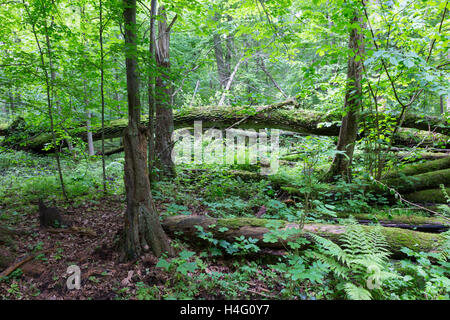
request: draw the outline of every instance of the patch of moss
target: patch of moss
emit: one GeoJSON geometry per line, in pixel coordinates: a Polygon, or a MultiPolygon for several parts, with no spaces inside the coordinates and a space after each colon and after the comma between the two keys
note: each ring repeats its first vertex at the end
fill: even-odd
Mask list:
{"type": "MultiPolygon", "coordinates": [[[[221,227],[226,227],[232,229],[238,229],[245,226],[258,227],[265,227],[269,222],[274,220],[265,219],[253,218],[223,218],[217,220],[217,225],[221,227]]],[[[286,222],[281,220],[275,220],[279,222],[280,222],[282,226],[284,226],[286,222]]]]}
{"type": "MultiPolygon", "coordinates": [[[[440,189],[430,189],[426,190],[418,191],[405,195],[406,199],[413,202],[424,203],[446,203],[446,199],[445,199],[444,195],[440,189]]],[[[446,189],[447,194],[450,194],[450,188],[446,188],[445,191],[446,189]]]]}
{"type": "Polygon", "coordinates": [[[438,234],[434,234],[414,231],[396,228],[383,228],[382,231],[386,238],[389,244],[392,251],[399,251],[402,247],[406,247],[414,251],[419,252],[421,251],[428,252],[435,250],[446,240],[442,235],[438,234]]]}
{"type": "MultiPolygon", "coordinates": [[[[358,220],[373,220],[373,216],[378,220],[397,222],[408,224],[427,224],[431,223],[442,224],[449,224],[445,219],[438,217],[430,217],[414,215],[393,215],[391,220],[386,216],[380,215],[358,214],[352,214],[353,217],[358,220]]],[[[339,217],[345,218],[350,216],[349,215],[343,214],[339,214],[339,217]]]]}

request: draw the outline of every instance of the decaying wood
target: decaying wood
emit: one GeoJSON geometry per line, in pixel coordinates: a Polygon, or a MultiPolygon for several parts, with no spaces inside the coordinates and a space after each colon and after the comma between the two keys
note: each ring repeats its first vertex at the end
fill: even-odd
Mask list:
{"type": "MultiPolygon", "coordinates": [[[[212,128],[225,129],[239,122],[239,127],[243,129],[247,128],[258,129],[272,128],[302,133],[329,136],[338,136],[340,127],[340,114],[300,109],[296,101],[292,99],[267,106],[244,107],[234,106],[221,106],[193,107],[174,112],[174,129],[192,127],[195,121],[202,121],[203,129],[212,128]]],[[[446,120],[442,117],[421,117],[413,115],[409,115],[405,118],[404,127],[425,130],[418,138],[412,134],[399,131],[400,144],[408,145],[420,142],[425,134],[429,136],[445,145],[450,145],[450,128],[446,124],[446,120]],[[434,138],[438,134],[429,132],[430,127],[435,129],[442,134],[434,138]]],[[[21,130],[15,130],[11,127],[6,130],[5,140],[0,144],[6,147],[22,149],[40,153],[49,152],[42,150],[44,145],[51,142],[51,136],[49,132],[38,132],[33,136],[24,139],[21,135],[21,130]],[[20,146],[23,142],[26,146],[20,146]]],[[[127,119],[119,119],[105,123],[105,139],[121,137],[127,124],[127,119]]],[[[67,131],[71,136],[87,141],[87,128],[83,126],[67,131]]],[[[93,125],[91,129],[94,141],[101,139],[101,126],[93,125]]],[[[147,117],[142,117],[141,124],[147,127],[148,123],[147,117]]],[[[408,132],[413,129],[404,129],[408,132]]],[[[384,118],[381,113],[380,119],[384,118]]]]}
{"type": "Polygon", "coordinates": [[[8,276],[17,269],[26,263],[32,260],[36,257],[41,254],[47,253],[53,250],[53,248],[49,248],[49,249],[44,250],[37,253],[32,254],[28,255],[22,259],[12,265],[6,269],[1,273],[0,274],[0,279],[1,279],[8,276]]]}
{"type": "Polygon", "coordinates": [[[97,233],[93,230],[94,229],[81,227],[73,226],[69,227],[71,228],[64,229],[60,229],[50,228],[46,229],[47,232],[55,234],[63,233],[66,234],[79,234],[91,237],[97,237],[97,233]]]}
{"type": "MultiPolygon", "coordinates": [[[[294,232],[289,236],[287,240],[279,239],[274,242],[263,242],[264,234],[271,232],[266,226],[268,222],[276,220],[252,218],[238,218],[218,219],[205,216],[182,216],[173,216],[165,218],[162,223],[164,229],[168,233],[175,237],[184,237],[194,243],[199,245],[198,231],[196,226],[201,226],[205,232],[211,232],[215,239],[222,239],[231,242],[236,241],[236,237],[252,238],[257,240],[257,245],[262,248],[281,249],[287,248],[287,243],[298,238],[302,238],[311,239],[310,233],[319,235],[329,239],[336,243],[340,243],[340,238],[346,230],[346,226],[341,225],[323,224],[305,224],[301,232],[294,232]],[[227,231],[219,230],[222,227],[226,227],[227,231]]],[[[380,229],[385,236],[391,252],[393,256],[403,256],[401,248],[406,247],[414,251],[438,251],[445,239],[442,235],[395,228],[382,228],[380,229]]],[[[292,229],[291,232],[301,228],[299,224],[278,220],[284,230],[292,229]]],[[[368,230],[375,227],[369,226],[362,226],[368,230]]]]}

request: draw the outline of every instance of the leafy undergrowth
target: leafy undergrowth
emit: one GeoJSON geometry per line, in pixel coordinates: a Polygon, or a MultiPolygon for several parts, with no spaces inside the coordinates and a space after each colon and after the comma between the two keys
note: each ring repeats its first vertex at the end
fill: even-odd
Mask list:
{"type": "MultiPolygon", "coordinates": [[[[3,154],[0,163],[3,179],[0,188],[0,223],[28,233],[17,237],[9,247],[15,262],[33,253],[37,256],[0,281],[0,299],[344,299],[448,299],[450,286],[448,256],[404,250],[412,259],[397,261],[388,260],[383,238],[377,233],[365,235],[352,219],[339,221],[350,224],[352,230],[340,247],[321,237],[289,243],[285,251],[262,252],[252,239],[237,239],[233,244],[218,241],[199,227],[197,237],[212,244],[206,248],[193,247],[173,238],[171,242],[177,253],[176,257],[159,259],[148,253],[136,261],[125,263],[119,261],[115,245],[118,233],[122,229],[125,204],[123,184],[123,158],[119,155],[107,159],[108,195],[103,195],[100,164],[94,159],[75,162],[65,157],[62,162],[70,204],[62,200],[55,174],[54,159],[18,152],[3,154]],[[81,233],[54,233],[40,229],[36,201],[43,197],[48,204],[55,204],[75,226],[91,229],[96,235],[91,236],[81,233]],[[81,286],[79,290],[68,290],[66,283],[69,276],[66,268],[76,264],[81,270],[81,286]],[[310,246],[307,251],[298,251],[307,241],[310,246]],[[375,287],[369,288],[369,280],[375,287]]],[[[363,214],[375,217],[392,218],[398,215],[417,215],[418,213],[397,203],[390,205],[384,197],[364,191],[364,179],[356,175],[352,184],[339,182],[333,186],[319,182],[320,169],[304,161],[294,166],[282,166],[276,175],[256,178],[241,171],[256,173],[259,167],[246,165],[224,166],[179,166],[177,177],[172,181],[162,181],[154,185],[152,189],[157,208],[163,218],[168,215],[208,215],[214,217],[249,217],[262,216],[267,219],[336,223],[336,217],[363,214]],[[293,186],[298,192],[294,195],[279,187],[283,182],[293,186]]],[[[275,232],[266,239],[272,241],[271,237],[285,237],[283,233],[275,232]]],[[[441,252],[449,254],[449,246],[441,252]]]]}
{"type": "MultiPolygon", "coordinates": [[[[52,248],[49,252],[38,255],[34,260],[28,263],[0,282],[0,296],[5,299],[189,299],[254,299],[283,297],[280,293],[283,289],[276,273],[266,266],[255,261],[246,261],[242,259],[217,257],[212,259],[206,252],[197,251],[178,241],[171,241],[179,254],[177,258],[159,261],[151,254],[145,255],[137,262],[123,263],[118,262],[118,254],[113,246],[115,238],[123,223],[123,198],[110,197],[97,201],[91,201],[69,209],[64,210],[64,214],[76,225],[90,228],[96,232],[96,238],[78,234],[50,233],[38,227],[37,209],[23,215],[15,222],[15,228],[31,231],[30,235],[15,240],[16,254],[18,258],[52,248]],[[68,290],[66,284],[68,276],[67,269],[72,264],[79,266],[81,271],[81,290],[68,290]]],[[[314,293],[308,295],[308,285],[303,288],[303,297],[314,297],[314,293]]]]}

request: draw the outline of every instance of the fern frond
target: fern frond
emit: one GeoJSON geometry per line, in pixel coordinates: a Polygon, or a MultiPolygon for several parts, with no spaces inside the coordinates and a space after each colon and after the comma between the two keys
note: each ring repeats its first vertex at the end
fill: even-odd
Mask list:
{"type": "Polygon", "coordinates": [[[372,297],[371,293],[367,290],[361,287],[357,286],[352,283],[349,282],[344,285],[344,289],[346,294],[349,299],[354,300],[370,300],[373,298],[372,297]]]}

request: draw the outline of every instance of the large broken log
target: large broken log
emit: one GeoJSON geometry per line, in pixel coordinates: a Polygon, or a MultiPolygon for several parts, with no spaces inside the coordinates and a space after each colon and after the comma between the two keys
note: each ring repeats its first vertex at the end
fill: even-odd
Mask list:
{"type": "Polygon", "coordinates": [[[347,218],[351,216],[360,224],[373,224],[375,221],[384,227],[390,227],[413,230],[417,231],[435,233],[439,233],[447,231],[450,227],[450,222],[440,216],[432,217],[428,217],[411,214],[412,215],[395,215],[388,219],[386,216],[380,215],[359,214],[337,213],[338,218],[333,218],[330,220],[338,221],[339,218],[347,218]]]}
{"type": "Polygon", "coordinates": [[[384,179],[391,179],[400,177],[405,176],[412,176],[425,173],[430,172],[447,169],[450,169],[450,157],[432,161],[428,161],[423,163],[409,165],[401,169],[392,172],[385,176],[384,179]]]}
{"type": "MultiPolygon", "coordinates": [[[[205,232],[211,232],[215,239],[224,240],[231,242],[242,236],[258,240],[256,244],[262,248],[283,249],[287,248],[287,242],[292,241],[298,238],[304,238],[311,239],[309,233],[316,234],[329,239],[336,243],[340,243],[340,238],[346,230],[346,226],[327,224],[305,224],[302,232],[296,232],[291,234],[287,240],[279,239],[274,242],[267,242],[263,241],[265,233],[273,232],[266,225],[275,220],[252,218],[239,218],[219,219],[203,216],[172,216],[164,219],[162,225],[166,232],[176,237],[184,236],[189,240],[195,243],[199,242],[197,226],[201,226],[205,232]],[[227,228],[224,232],[223,227],[227,228]]],[[[381,228],[382,232],[385,236],[392,254],[397,257],[403,255],[400,249],[405,247],[417,252],[422,251],[428,252],[433,251],[438,251],[446,238],[439,234],[433,234],[395,228],[381,228]]],[[[298,224],[277,220],[283,230],[294,229],[301,229],[298,224]]],[[[374,226],[362,226],[370,230],[374,226]]]]}
{"type": "MultiPolygon", "coordinates": [[[[415,203],[425,203],[446,204],[447,200],[444,194],[441,189],[435,188],[437,189],[431,189],[418,191],[410,193],[405,195],[405,199],[415,203]]],[[[447,195],[450,195],[450,187],[449,188],[445,188],[447,195]]],[[[450,186],[450,182],[446,184],[450,186]]]]}
{"type": "MultiPolygon", "coordinates": [[[[448,185],[450,178],[450,167],[449,169],[437,170],[409,176],[401,176],[397,178],[391,178],[383,180],[383,183],[399,192],[399,193],[404,194],[430,189],[437,189],[441,184],[448,185]]],[[[380,188],[378,185],[374,185],[374,190],[378,190],[380,188]]]]}
{"type": "MultiPolygon", "coordinates": [[[[194,107],[174,112],[174,123],[175,129],[189,127],[193,127],[194,121],[202,121],[202,128],[212,128],[225,129],[235,125],[236,127],[258,129],[271,128],[303,133],[330,136],[338,136],[342,114],[338,113],[330,113],[300,109],[296,107],[295,101],[290,100],[279,103],[261,107],[251,107],[247,106],[241,107],[220,106],[194,107]]],[[[447,119],[436,117],[424,117],[413,115],[407,115],[403,124],[404,127],[436,132],[447,136],[437,138],[445,144],[449,143],[447,135],[450,135],[450,127],[447,119]]],[[[51,141],[51,134],[47,132],[38,132],[34,135],[12,139],[14,143],[8,143],[11,137],[9,133],[15,131],[8,128],[6,138],[2,145],[20,149],[21,142],[26,144],[21,147],[34,152],[42,152],[43,147],[51,141]]],[[[127,124],[127,119],[109,121],[105,126],[105,138],[113,138],[121,136],[127,124]]],[[[85,141],[87,140],[87,130],[84,126],[72,129],[68,132],[70,136],[80,138],[85,141]]],[[[408,132],[399,134],[398,139],[402,141],[413,139],[414,143],[424,139],[408,132]]],[[[93,125],[91,129],[94,141],[102,138],[101,125],[93,125]]],[[[148,120],[142,116],[142,125],[146,125],[148,120]]]]}

